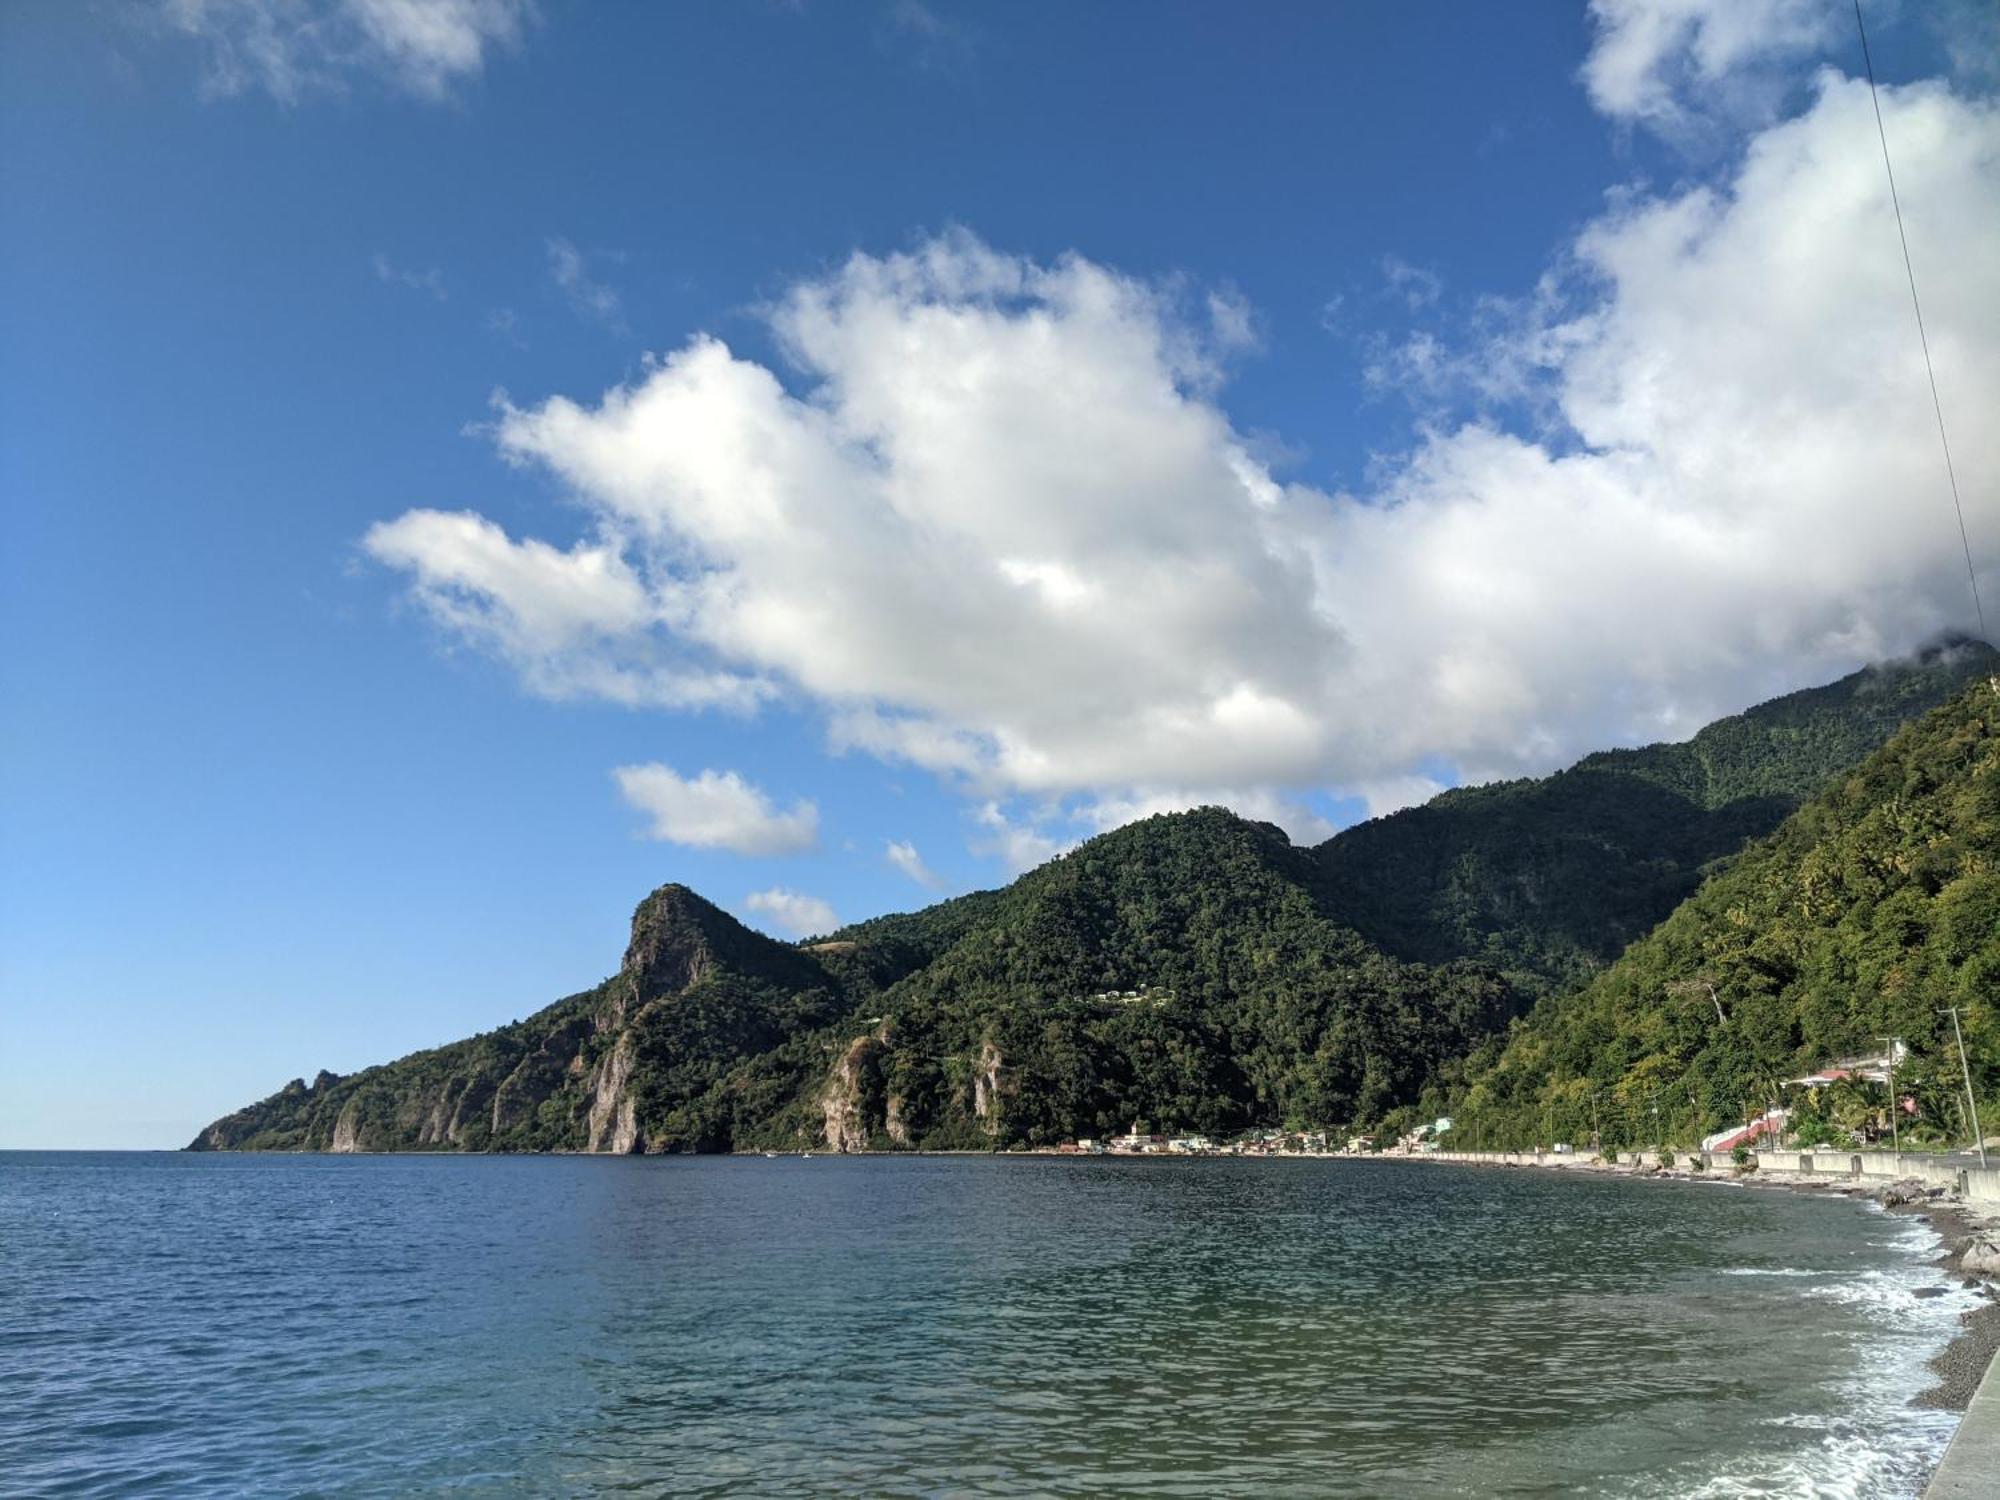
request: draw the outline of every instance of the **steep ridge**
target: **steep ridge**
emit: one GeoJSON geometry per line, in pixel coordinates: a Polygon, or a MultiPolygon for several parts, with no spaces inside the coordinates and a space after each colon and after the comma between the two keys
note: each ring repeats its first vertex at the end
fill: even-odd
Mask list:
{"type": "MultiPolygon", "coordinates": [[[[1841,1056],[1882,1051],[1878,1037],[1899,1036],[1911,1050],[1898,1069],[1898,1089],[1918,1102],[1909,1130],[1935,1138],[1961,1132],[1958,1058],[1946,1006],[1961,1007],[1976,1090],[1989,1098],[1997,1081],[1978,1066],[2000,1048],[2000,689],[1982,680],[1902,732],[1718,874],[1588,987],[1550,998],[1471,1066],[1452,1106],[1489,1141],[1525,1141],[1590,1129],[1592,1100],[1609,1142],[1697,1137],[1778,1099],[1782,1079],[1804,1075],[1841,1056]]],[[[1881,1088],[1792,1089],[1789,1100],[1804,1112],[1806,1138],[1836,1139],[1884,1104],[1881,1088]]]]}
{"type": "Polygon", "coordinates": [[[986,1146],[1109,1132],[1139,1119],[1183,1130],[1370,1120],[1440,1093],[1473,1054],[1567,975],[1590,972],[1670,910],[1712,865],[1771,827],[1854,745],[1870,746],[1994,658],[1990,650],[1962,646],[1769,704],[1707,729],[1691,743],[1595,757],[1554,778],[1453,793],[1305,851],[1275,829],[1214,808],[1145,820],[1092,840],[1009,886],[854,925],[801,948],[757,935],[683,886],[663,886],[638,907],[624,960],[614,977],[507,1027],[344,1077],[323,1073],[209,1125],[193,1149],[702,1151],[765,1147],[986,1146]]]}
{"type": "Polygon", "coordinates": [[[1793,693],[1712,724],[1688,741],[1594,754],[1556,775],[1445,792],[1424,805],[1347,829],[1319,847],[1323,901],[1370,941],[1395,957],[1432,963],[1469,957],[1491,963],[1530,988],[1553,989],[1589,977],[1662,920],[1695,889],[1708,866],[1775,828],[1808,797],[1880,745],[1902,724],[1949,699],[1993,669],[2000,656],[1984,643],[1952,639],[1910,660],[1867,668],[1824,687],[1793,693]]]}
{"type": "Polygon", "coordinates": [[[617,975],[509,1026],[346,1076],[321,1072],[311,1085],[296,1079],[275,1095],[213,1123],[190,1149],[290,1149],[339,1151],[716,1149],[727,1145],[732,1114],[721,1080],[737,1061],[779,1053],[787,1040],[824,1024],[841,1010],[841,986],[811,955],[750,930],[682,885],[668,885],[651,894],[634,913],[630,942],[617,975]]]}

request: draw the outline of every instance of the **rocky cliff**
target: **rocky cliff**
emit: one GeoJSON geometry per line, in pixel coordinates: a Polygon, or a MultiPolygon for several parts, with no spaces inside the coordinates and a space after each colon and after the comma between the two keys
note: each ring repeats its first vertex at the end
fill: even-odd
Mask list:
{"type": "Polygon", "coordinates": [[[661,1066],[682,1071],[764,1053],[815,995],[830,1003],[839,988],[810,956],[749,930],[682,885],[666,885],[636,909],[624,961],[613,978],[508,1027],[343,1077],[323,1071],[310,1085],[296,1079],[276,1094],[211,1124],[190,1149],[292,1149],[352,1152],[415,1150],[565,1150],[622,1153],[690,1144],[663,1119],[661,1141],[649,1141],[639,1106],[661,1066]]]}

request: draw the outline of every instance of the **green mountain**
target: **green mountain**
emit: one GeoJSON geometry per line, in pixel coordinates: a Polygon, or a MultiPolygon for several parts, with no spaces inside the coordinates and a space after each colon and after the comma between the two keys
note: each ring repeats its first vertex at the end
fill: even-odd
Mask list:
{"type": "Polygon", "coordinates": [[[613,978],[504,1028],[343,1077],[322,1071],[310,1086],[298,1079],[267,1099],[213,1123],[190,1149],[631,1151],[712,1149],[729,1146],[736,1116],[763,1121],[780,1112],[822,1060],[812,1038],[851,1006],[850,988],[806,951],[760,936],[681,885],[655,891],[636,910],[624,962],[613,978]]]}
{"type": "Polygon", "coordinates": [[[1849,763],[1964,680],[1977,653],[1961,649],[1791,697],[1712,727],[1690,744],[1611,754],[1546,780],[1455,793],[1305,851],[1274,829],[1214,808],[1150,819],[1096,838],[1005,888],[855,925],[807,946],[781,944],[752,932],[684,887],[665,886],[640,905],[619,973],[514,1025],[344,1077],[322,1072],[207,1127],[193,1149],[686,1151],[809,1146],[988,1146],[1113,1132],[1137,1119],[1187,1131],[1370,1120],[1425,1097],[1564,974],[1586,970],[1672,909],[1706,865],[1770,828],[1854,746],[1849,763]]]}
{"type": "MultiPolygon", "coordinates": [[[[1843,1057],[1884,1050],[1875,1038],[1897,1036],[1910,1048],[1897,1082],[1920,1100],[1913,1133],[1934,1138],[1962,1133],[1957,1052],[1946,1007],[1961,1007],[1977,1092],[1989,1098],[2000,1076],[1988,1061],[2000,1054],[2000,683],[1982,680],[1905,730],[1745,852],[1588,986],[1547,999],[1505,1039],[1472,1060],[1454,1103],[1465,1124],[1497,1143],[1588,1133],[1593,1099],[1610,1143],[1696,1138],[1780,1099],[1780,1084],[1843,1057]]],[[[1805,1116],[1806,1138],[1836,1139],[1887,1098],[1883,1090],[1834,1088],[1789,1093],[1805,1116]]]]}
{"type": "Polygon", "coordinates": [[[1273,828],[1210,809],[1147,820],[1098,838],[1001,890],[859,925],[801,949],[762,938],[681,886],[663,887],[638,908],[624,964],[614,978],[507,1028],[348,1076],[301,1081],[203,1131],[195,1149],[714,1151],[745,1147],[983,1146],[1121,1129],[1136,1117],[1214,1130],[1271,1118],[1325,1119],[1386,1110],[1521,1009],[1515,992],[1485,969],[1401,964],[1382,956],[1317,910],[1310,857],[1273,828]]]}
{"type": "Polygon", "coordinates": [[[1446,792],[1424,805],[1347,829],[1320,847],[1324,902],[1373,944],[1401,959],[1436,963],[1465,957],[1489,962],[1529,988],[1552,988],[1585,979],[1654,927],[1692,893],[1713,864],[1774,829],[1806,799],[1885,741],[1897,728],[1991,672],[2000,655],[1984,644],[1959,639],[1908,661],[1864,669],[1825,687],[1794,693],[1717,722],[1685,742],[1598,753],[1557,775],[1446,792]]]}

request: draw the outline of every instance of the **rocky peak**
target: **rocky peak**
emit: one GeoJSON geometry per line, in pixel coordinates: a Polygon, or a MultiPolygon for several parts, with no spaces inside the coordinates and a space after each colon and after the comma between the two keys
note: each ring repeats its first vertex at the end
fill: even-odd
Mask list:
{"type": "Polygon", "coordinates": [[[620,972],[629,999],[643,1004],[661,996],[680,993],[721,969],[797,989],[827,982],[823,969],[800,949],[755,932],[684,885],[665,884],[642,901],[634,914],[630,940],[620,972]]]}
{"type": "Polygon", "coordinates": [[[621,976],[631,982],[641,997],[683,991],[717,966],[719,945],[713,939],[720,925],[737,926],[734,920],[682,884],[662,885],[642,901],[633,915],[630,940],[621,967],[621,976]]]}

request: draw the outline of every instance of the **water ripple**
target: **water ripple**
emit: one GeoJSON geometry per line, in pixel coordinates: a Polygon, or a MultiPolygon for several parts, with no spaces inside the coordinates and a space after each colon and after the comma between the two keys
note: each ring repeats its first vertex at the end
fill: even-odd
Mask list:
{"type": "Polygon", "coordinates": [[[1950,1432],[1951,1418],[1904,1409],[1965,1299],[1924,1296],[1926,1231],[1821,1198],[1390,1164],[1014,1161],[981,1159],[648,1161],[0,1154],[0,1494],[411,1494],[1330,1495],[1911,1495],[1950,1432]]]}

